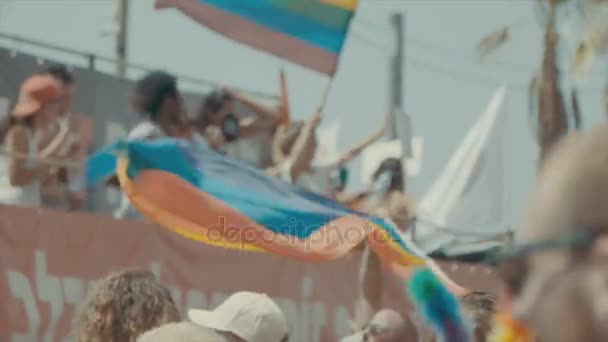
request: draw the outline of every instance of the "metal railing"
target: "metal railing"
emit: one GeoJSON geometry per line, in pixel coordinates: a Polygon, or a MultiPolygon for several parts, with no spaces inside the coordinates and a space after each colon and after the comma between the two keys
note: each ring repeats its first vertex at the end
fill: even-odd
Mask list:
{"type": "MultiPolygon", "coordinates": [[[[64,47],[37,40],[23,37],[18,35],[4,33],[0,32],[0,39],[4,39],[15,43],[28,45],[82,58],[87,64],[89,70],[97,70],[96,65],[97,61],[114,64],[118,61],[114,58],[97,55],[93,53],[71,48],[64,47]]],[[[185,75],[173,73],[179,80],[195,85],[213,88],[223,86],[216,82],[197,78],[185,75]]],[[[235,90],[260,98],[271,99],[278,99],[277,95],[267,93],[249,89],[235,88],[235,90]]],[[[156,69],[135,63],[128,63],[127,68],[131,70],[136,70],[145,72],[149,72],[156,69]]]]}

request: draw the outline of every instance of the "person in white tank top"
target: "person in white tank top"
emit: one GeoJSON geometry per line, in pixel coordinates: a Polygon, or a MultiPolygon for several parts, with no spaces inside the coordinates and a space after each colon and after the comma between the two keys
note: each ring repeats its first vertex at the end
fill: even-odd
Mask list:
{"type": "Polygon", "coordinates": [[[44,158],[62,158],[62,147],[67,137],[67,130],[60,131],[57,135],[41,152],[38,148],[38,133],[52,123],[57,114],[57,100],[61,94],[61,85],[49,75],[34,75],[24,81],[20,89],[19,99],[8,119],[8,127],[4,139],[5,152],[0,161],[0,204],[11,205],[39,206],[41,201],[40,187],[41,179],[53,167],[43,162],[44,158]]]}

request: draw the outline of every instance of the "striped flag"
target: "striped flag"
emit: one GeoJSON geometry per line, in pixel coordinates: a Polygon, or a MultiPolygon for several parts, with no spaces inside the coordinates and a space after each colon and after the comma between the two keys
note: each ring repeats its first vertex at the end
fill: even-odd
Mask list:
{"type": "Polygon", "coordinates": [[[357,6],[357,0],[220,0],[156,0],[156,9],[176,8],[201,24],[221,34],[234,40],[319,72],[330,75],[335,73],[339,56],[346,38],[349,25],[357,6]]]}
{"type": "Polygon", "coordinates": [[[87,163],[88,185],[94,185],[116,172],[125,193],[133,206],[150,219],[163,227],[192,240],[221,247],[260,252],[269,252],[297,259],[319,262],[333,260],[345,255],[365,240],[387,265],[399,265],[406,268],[427,263],[426,257],[416,250],[397,230],[392,224],[380,218],[367,215],[351,210],[338,203],[267,175],[262,171],[249,166],[242,162],[217,153],[202,146],[196,146],[183,141],[166,139],[153,141],[121,142],[110,146],[91,156],[87,163]]]}

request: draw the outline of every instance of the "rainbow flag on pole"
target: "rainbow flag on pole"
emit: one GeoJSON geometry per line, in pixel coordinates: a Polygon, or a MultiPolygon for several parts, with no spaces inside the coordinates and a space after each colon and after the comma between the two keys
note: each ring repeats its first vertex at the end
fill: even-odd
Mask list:
{"type": "Polygon", "coordinates": [[[156,9],[176,8],[201,24],[219,33],[237,41],[322,73],[334,75],[340,53],[347,35],[348,28],[357,6],[358,0],[156,0],[156,9]]]}
{"type": "Polygon", "coordinates": [[[190,239],[220,247],[262,252],[269,252],[302,260],[321,262],[339,258],[367,239],[375,252],[387,263],[407,268],[426,263],[425,256],[420,254],[402,237],[393,225],[382,219],[353,211],[338,203],[267,175],[262,171],[203,147],[177,140],[167,139],[151,141],[120,142],[103,149],[89,158],[87,165],[87,182],[90,187],[115,174],[132,205],[148,218],[164,227],[190,239]]]}

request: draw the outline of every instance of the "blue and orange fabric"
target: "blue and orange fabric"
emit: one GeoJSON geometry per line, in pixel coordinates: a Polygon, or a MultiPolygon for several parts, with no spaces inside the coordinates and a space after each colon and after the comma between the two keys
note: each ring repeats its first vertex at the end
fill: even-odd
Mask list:
{"type": "Polygon", "coordinates": [[[271,177],[245,163],[217,153],[204,147],[173,139],[164,139],[153,141],[119,142],[96,153],[87,161],[87,181],[89,185],[97,184],[117,173],[122,188],[135,208],[151,220],[187,238],[216,246],[250,251],[269,252],[298,259],[318,262],[332,260],[343,256],[367,239],[375,252],[387,263],[407,267],[426,264],[425,257],[413,249],[392,224],[381,219],[353,211],[334,201],[271,177]]]}
{"type": "Polygon", "coordinates": [[[156,9],[176,8],[199,23],[219,33],[232,39],[325,74],[332,75],[336,70],[338,59],[346,38],[349,25],[357,7],[358,0],[190,0],[156,0],[156,9]]]}

